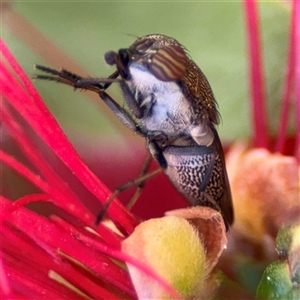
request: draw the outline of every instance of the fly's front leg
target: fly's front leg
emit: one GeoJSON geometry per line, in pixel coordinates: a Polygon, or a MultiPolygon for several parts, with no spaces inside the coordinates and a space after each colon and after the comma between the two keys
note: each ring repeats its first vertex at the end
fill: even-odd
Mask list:
{"type": "Polygon", "coordinates": [[[81,88],[87,90],[93,91],[97,93],[102,90],[105,90],[114,82],[120,81],[117,78],[120,74],[116,71],[107,78],[103,79],[96,78],[98,79],[92,78],[85,78],[62,68],[60,70],[56,70],[51,68],[39,65],[35,65],[34,68],[47,74],[48,75],[42,74],[35,74],[32,79],[47,80],[54,81],[65,84],[69,85],[75,88],[81,88]]]}
{"type": "MultiPolygon", "coordinates": [[[[122,123],[131,130],[144,137],[146,136],[146,132],[143,132],[139,126],[136,122],[126,110],[122,107],[109,95],[105,91],[110,84],[110,82],[106,82],[102,87],[102,88],[97,91],[100,96],[107,105],[113,112],[122,123]]],[[[126,103],[130,110],[137,119],[142,119],[143,113],[127,84],[124,80],[120,80],[120,85],[124,95],[126,103]]],[[[82,78],[76,82],[76,88],[86,88],[87,86],[91,86],[98,87],[100,79],[86,78],[82,78]]],[[[115,79],[119,75],[117,71],[111,75],[108,79],[115,79]]]]}
{"type": "MultiPolygon", "coordinates": [[[[104,91],[114,82],[124,82],[117,79],[119,75],[118,71],[116,71],[107,78],[103,79],[97,78],[84,78],[78,75],[68,71],[64,69],[57,70],[42,66],[36,65],[34,68],[47,74],[48,75],[41,74],[35,75],[34,78],[35,79],[49,80],[58,82],[69,85],[75,88],[79,88],[96,92],[113,112],[120,121],[128,128],[138,134],[144,137],[146,136],[146,132],[144,132],[130,114],[122,107],[109,95],[104,91]]],[[[134,108],[133,99],[131,99],[129,106],[135,115],[139,115],[137,104],[134,108]]],[[[132,97],[129,93],[126,99],[132,97]]],[[[121,88],[123,89],[124,84],[121,84],[121,88]]]]}
{"type": "Polygon", "coordinates": [[[142,129],[127,111],[122,107],[109,95],[104,91],[100,91],[99,94],[100,96],[106,104],[113,112],[120,121],[128,128],[141,136],[145,137],[147,136],[147,132],[143,131],[142,129]]]}
{"type": "Polygon", "coordinates": [[[140,119],[143,117],[143,113],[129,87],[125,81],[121,81],[120,84],[122,90],[125,98],[126,103],[131,111],[134,115],[136,118],[140,119]]]}
{"type": "Polygon", "coordinates": [[[98,89],[101,90],[106,90],[112,83],[117,82],[121,82],[117,78],[119,75],[118,71],[113,72],[108,78],[102,79],[104,78],[80,78],[76,83],[74,87],[77,88],[81,88],[85,89],[91,86],[100,88],[98,89]]]}

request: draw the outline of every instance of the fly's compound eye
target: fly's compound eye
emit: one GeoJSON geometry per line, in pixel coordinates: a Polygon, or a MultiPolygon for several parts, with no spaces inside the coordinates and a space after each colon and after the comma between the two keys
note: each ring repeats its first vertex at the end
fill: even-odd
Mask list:
{"type": "Polygon", "coordinates": [[[174,45],[170,45],[161,48],[154,54],[150,63],[149,67],[155,77],[162,81],[175,81],[180,79],[185,73],[187,67],[188,59],[185,52],[180,46],[174,45]]]}

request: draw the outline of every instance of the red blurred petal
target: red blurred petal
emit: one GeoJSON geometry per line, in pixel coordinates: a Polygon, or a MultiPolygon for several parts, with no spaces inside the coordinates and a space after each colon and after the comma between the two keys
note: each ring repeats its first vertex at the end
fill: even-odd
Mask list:
{"type": "Polygon", "coordinates": [[[296,155],[299,163],[300,161],[300,3],[298,0],[294,0],[293,5],[295,13],[295,51],[296,55],[295,64],[295,87],[296,109],[296,120],[297,124],[296,126],[297,138],[297,142],[296,155]]]}

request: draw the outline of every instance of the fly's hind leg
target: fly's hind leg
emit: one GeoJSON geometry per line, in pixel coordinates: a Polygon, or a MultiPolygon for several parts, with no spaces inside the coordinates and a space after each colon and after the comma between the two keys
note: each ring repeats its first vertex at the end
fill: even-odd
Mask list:
{"type": "Polygon", "coordinates": [[[147,156],[145,163],[144,163],[139,177],[131,181],[127,182],[127,183],[116,188],[114,192],[112,194],[104,204],[100,212],[97,216],[95,224],[98,225],[99,223],[103,218],[109,206],[112,202],[117,196],[119,194],[123,191],[124,191],[134,186],[138,186],[134,194],[130,200],[127,205],[127,207],[129,210],[133,207],[140,195],[144,187],[146,181],[151,178],[162,172],[161,168],[154,170],[153,172],[147,173],[148,170],[151,162],[152,157],[150,153],[147,156]]]}
{"type": "MultiPolygon", "coordinates": [[[[130,211],[135,204],[140,195],[144,187],[146,180],[145,180],[138,184],[136,190],[134,194],[128,203],[127,206],[127,207],[130,211]]],[[[146,175],[150,165],[152,157],[150,153],[148,153],[146,159],[139,176],[138,179],[141,178],[146,175]]],[[[120,187],[119,188],[120,190],[120,187]]]]}

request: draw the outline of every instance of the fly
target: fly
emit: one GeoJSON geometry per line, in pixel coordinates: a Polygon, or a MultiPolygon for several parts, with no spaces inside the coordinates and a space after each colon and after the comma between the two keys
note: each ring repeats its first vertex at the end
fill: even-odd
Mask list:
{"type": "Polygon", "coordinates": [[[146,139],[148,149],[178,191],[182,193],[191,205],[208,206],[220,212],[228,229],[234,219],[231,195],[222,146],[215,126],[219,124],[219,114],[212,90],[204,74],[188,55],[184,46],[174,39],[160,34],[151,34],[139,38],[128,48],[121,49],[116,52],[110,51],[105,54],[105,62],[116,67],[116,71],[106,79],[92,78],[84,78],[63,69],[59,71],[38,65],[35,68],[49,75],[35,75],[36,79],[54,80],[74,87],[95,91],[125,126],[146,139]],[[114,82],[119,84],[123,93],[127,109],[125,109],[106,93],[106,89],[114,82]]]}

